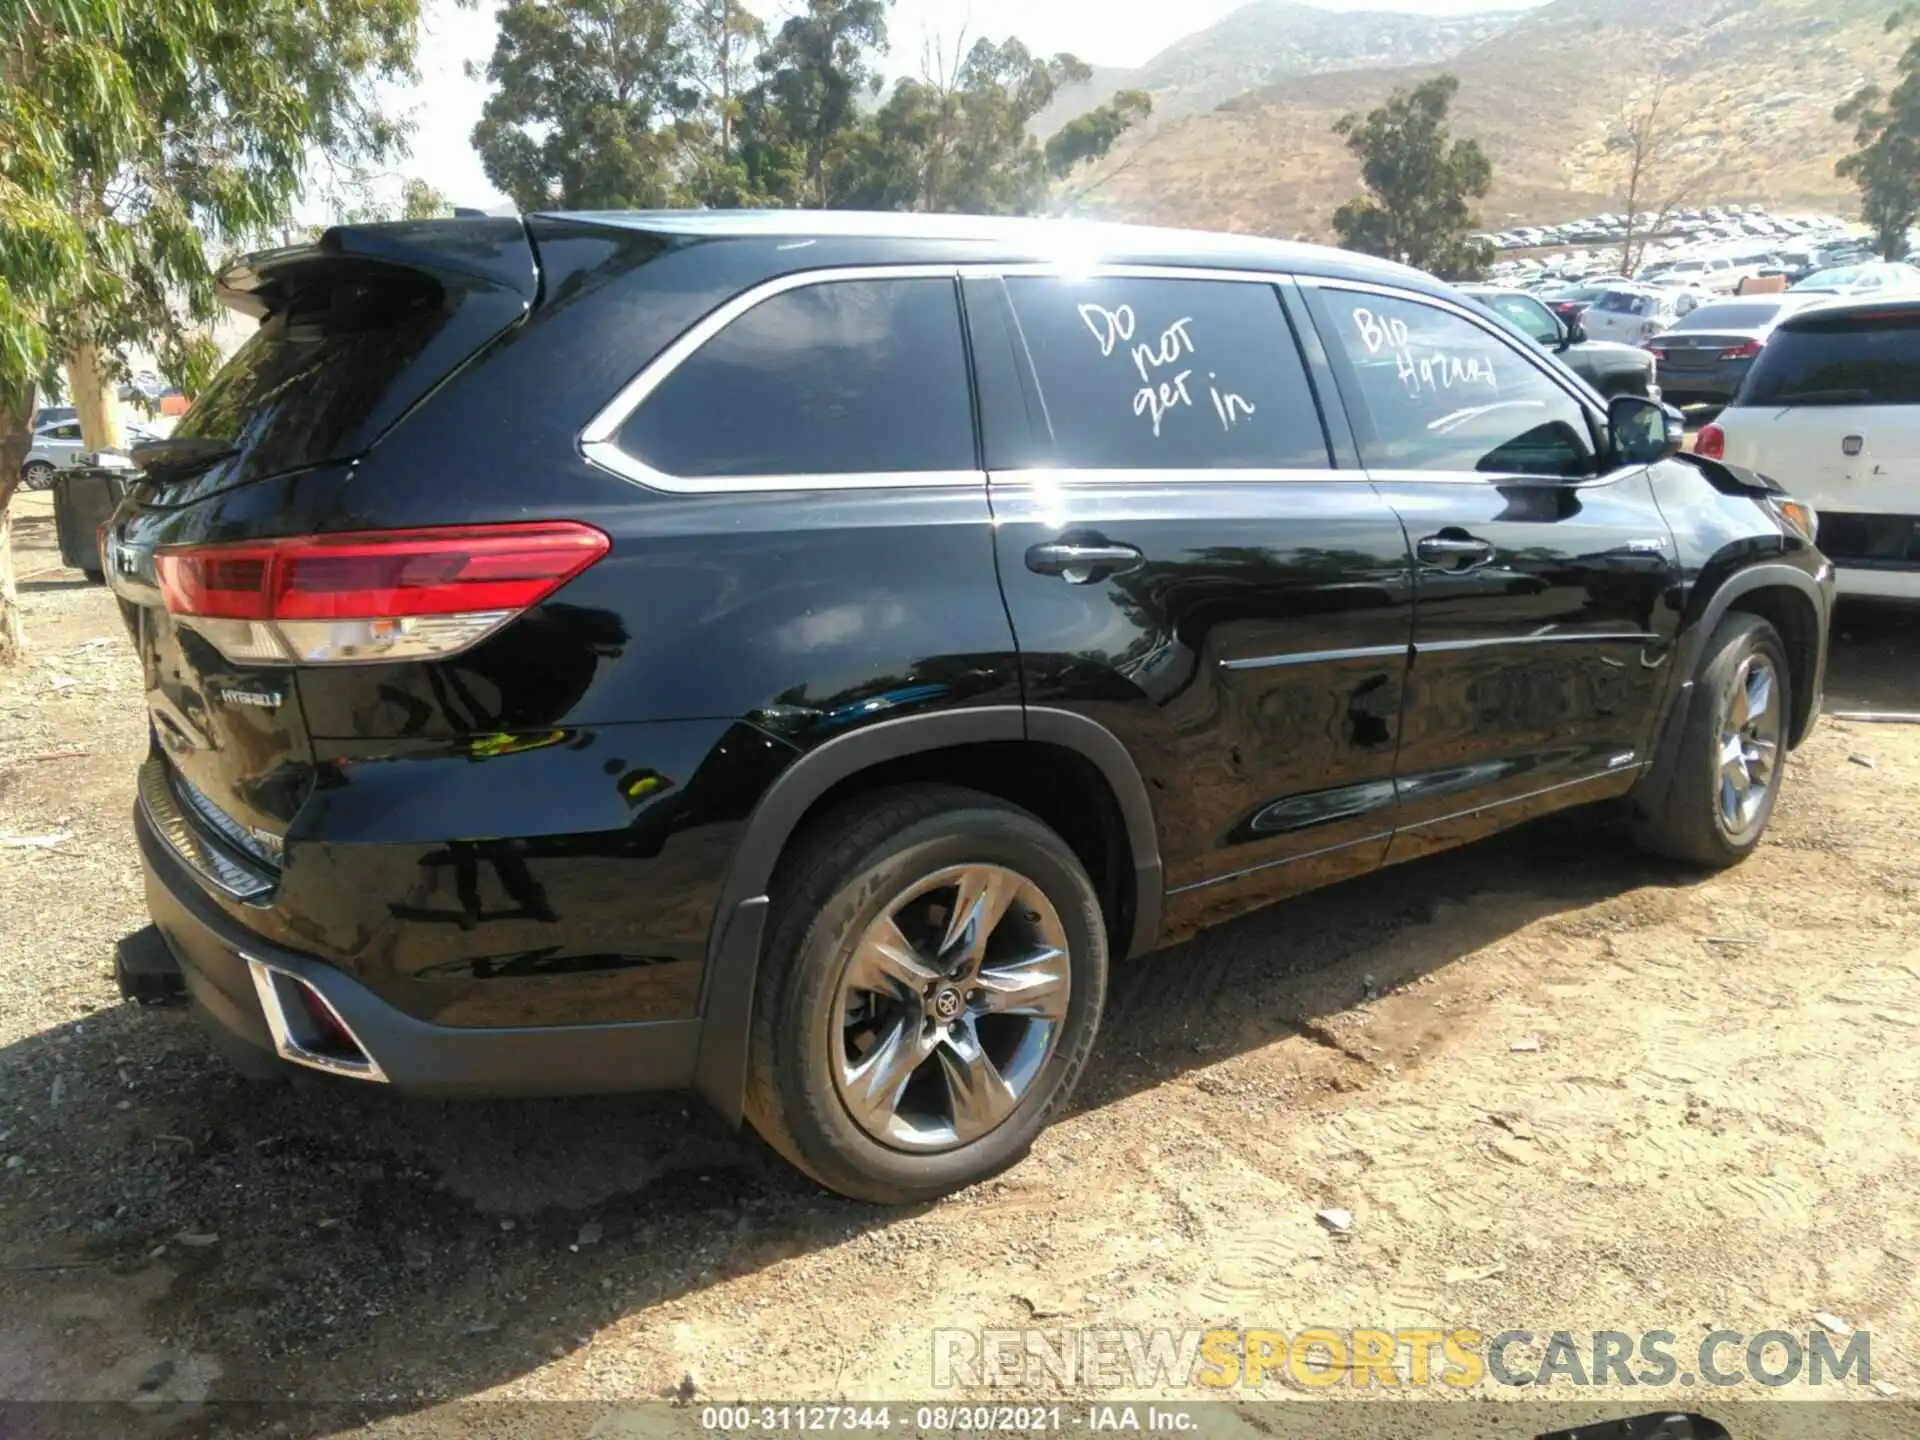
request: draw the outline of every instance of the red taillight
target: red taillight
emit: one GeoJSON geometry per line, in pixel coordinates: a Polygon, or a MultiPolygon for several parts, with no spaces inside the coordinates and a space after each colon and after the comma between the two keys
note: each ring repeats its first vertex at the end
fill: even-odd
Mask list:
{"type": "Polygon", "coordinates": [[[249,619],[377,618],[527,608],[606,554],[610,542],[602,532],[574,521],[536,524],[343,534],[162,550],[156,554],[156,570],[167,610],[177,615],[249,619]]]}
{"type": "Polygon", "coordinates": [[[463,648],[552,593],[605,554],[611,543],[603,532],[575,521],[332,534],[159,550],[154,558],[157,577],[167,611],[191,621],[232,660],[320,662],[430,657],[463,648]]]}
{"type": "Polygon", "coordinates": [[[1719,355],[1720,360],[1756,359],[1762,352],[1763,346],[1759,340],[1750,340],[1735,347],[1722,350],[1719,355]]]}
{"type": "Polygon", "coordinates": [[[1716,424],[1709,424],[1701,429],[1695,440],[1694,453],[1706,458],[1717,460],[1723,460],[1725,456],[1725,432],[1716,424]]]}

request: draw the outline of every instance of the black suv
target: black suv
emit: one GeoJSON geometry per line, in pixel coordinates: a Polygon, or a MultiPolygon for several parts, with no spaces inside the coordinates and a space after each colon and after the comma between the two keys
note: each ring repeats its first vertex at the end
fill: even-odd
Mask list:
{"type": "Polygon", "coordinates": [[[1637,397],[1600,402],[1506,325],[1419,272],[1326,249],[1204,234],[946,217],[717,214],[544,215],[342,228],[228,271],[224,294],[261,325],[169,439],[140,453],[144,475],[103,536],[105,564],[144,662],[153,728],[135,816],[152,913],[195,1003],[234,1050],[424,1094],[553,1094],[689,1086],[833,1189],[884,1202],[935,1196],[1011,1165],[1064,1103],[1093,1046],[1111,965],[1248,906],[1449,847],[1568,805],[1622,799],[1647,846],[1692,865],[1729,865],[1755,846],[1821,691],[1832,582],[1803,510],[1753,473],[1679,454],[1678,416],[1637,397]]]}
{"type": "Polygon", "coordinates": [[[1493,286],[1468,284],[1459,287],[1461,291],[1514,326],[1529,339],[1547,349],[1606,399],[1622,394],[1661,399],[1656,380],[1657,357],[1648,349],[1609,341],[1588,339],[1580,314],[1561,316],[1539,299],[1523,291],[1493,286]]]}

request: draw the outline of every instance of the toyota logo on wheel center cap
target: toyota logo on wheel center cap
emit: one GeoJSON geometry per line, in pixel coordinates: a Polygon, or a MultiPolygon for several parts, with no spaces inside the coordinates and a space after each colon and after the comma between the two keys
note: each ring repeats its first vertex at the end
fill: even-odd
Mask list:
{"type": "Polygon", "coordinates": [[[944,1021],[952,1020],[961,1012],[963,1001],[959,991],[951,987],[943,987],[934,994],[932,1005],[933,1011],[936,1017],[944,1021]]]}

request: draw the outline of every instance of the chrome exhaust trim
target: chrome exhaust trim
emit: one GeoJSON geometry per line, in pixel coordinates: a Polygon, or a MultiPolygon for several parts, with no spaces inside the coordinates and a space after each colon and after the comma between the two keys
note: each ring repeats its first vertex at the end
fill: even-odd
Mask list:
{"type": "Polygon", "coordinates": [[[333,1074],[374,1083],[388,1083],[388,1078],[364,1044],[330,1001],[313,985],[290,972],[243,953],[277,1053],[285,1061],[333,1074]],[[361,1058],[332,1054],[314,1047],[322,1040],[301,1007],[300,994],[310,997],[341,1030],[361,1058]],[[285,993],[283,987],[298,986],[299,994],[285,993]]]}

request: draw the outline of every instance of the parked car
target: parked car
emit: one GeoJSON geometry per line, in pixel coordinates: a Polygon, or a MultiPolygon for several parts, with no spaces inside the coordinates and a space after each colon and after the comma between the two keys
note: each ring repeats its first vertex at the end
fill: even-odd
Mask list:
{"type": "Polygon", "coordinates": [[[1835,269],[1877,262],[1878,257],[1871,247],[1856,239],[1842,237],[1816,246],[1813,255],[1815,270],[1835,269]]]}
{"type": "Polygon", "coordinates": [[[1903,262],[1875,262],[1818,270],[1792,286],[1794,292],[1821,293],[1850,296],[1869,296],[1920,291],[1920,268],[1903,262]]]}
{"type": "Polygon", "coordinates": [[[1817,298],[1782,294],[1743,297],[1704,304],[1679,320],[1672,328],[1645,343],[1658,358],[1665,400],[1676,405],[1726,404],[1739,388],[1775,328],[1790,315],[1820,302],[1817,298]]]}
{"type": "Polygon", "coordinates": [[[45,426],[78,419],[78,412],[76,407],[64,405],[48,405],[37,408],[33,423],[33,429],[37,431],[45,426]]]}
{"type": "Polygon", "coordinates": [[[347,227],[239,262],[219,285],[260,327],[143,467],[105,536],[106,567],[148,675],[153,737],[135,823],[153,919],[199,1011],[237,1052],[427,1095],[692,1088],[829,1187],[876,1202],[923,1201],[1013,1165],[1065,1101],[1093,1048],[1111,965],[1234,912],[1588,801],[1621,800],[1645,846],[1691,865],[1732,865],[1755,848],[1821,693],[1831,585],[1794,504],[1759,476],[1682,455],[1679,416],[1636,396],[1606,404],[1502,321],[1425,274],[1364,256],[1242,237],[940,216],[800,212],[553,215],[347,227]],[[302,404],[278,403],[296,363],[302,404]]]}
{"type": "Polygon", "coordinates": [[[1640,344],[1669,328],[1696,303],[1683,293],[1647,286],[1634,285],[1609,288],[1582,313],[1581,319],[1587,334],[1592,338],[1631,344],[1640,344]]]}
{"type": "Polygon", "coordinates": [[[1661,277],[1663,282],[1691,286],[1718,292],[1730,292],[1736,280],[1735,269],[1732,261],[1723,256],[1688,255],[1676,258],[1661,277]]]}
{"type": "Polygon", "coordinates": [[[1773,333],[1728,410],[1696,437],[1699,453],[1740,465],[1763,464],[1818,511],[1819,544],[1836,565],[1840,593],[1895,599],[1920,599],[1920,298],[1830,300],[1788,317],[1773,333]]]}
{"type": "Polygon", "coordinates": [[[1626,394],[1659,399],[1662,393],[1655,380],[1656,356],[1645,348],[1589,339],[1579,319],[1565,323],[1540,300],[1519,290],[1471,283],[1458,288],[1507,321],[1528,338],[1547,349],[1603,396],[1626,394]]]}
{"type": "Polygon", "coordinates": [[[51,486],[57,472],[76,463],[84,449],[80,422],[76,419],[59,419],[35,428],[30,446],[22,463],[22,484],[29,490],[42,490],[51,486]]]}
{"type": "Polygon", "coordinates": [[[1541,297],[1550,310],[1564,322],[1570,323],[1580,318],[1594,301],[1618,285],[1632,283],[1620,277],[1605,276],[1589,282],[1563,287],[1541,297]]]}

